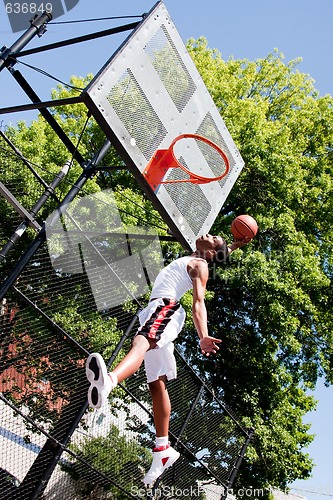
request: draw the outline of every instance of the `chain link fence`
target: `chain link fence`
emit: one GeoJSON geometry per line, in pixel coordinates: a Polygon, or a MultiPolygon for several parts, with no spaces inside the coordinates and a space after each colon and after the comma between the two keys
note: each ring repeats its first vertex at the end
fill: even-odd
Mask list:
{"type": "MultiPolygon", "coordinates": [[[[89,353],[98,350],[112,368],[128,350],[137,326],[138,303],[129,296],[127,301],[110,303],[107,308],[98,310],[87,271],[74,274],[71,262],[76,256],[69,250],[57,265],[51,260],[47,242],[41,238],[37,227],[31,228],[4,195],[8,191],[29,213],[30,207],[26,207],[27,181],[38,199],[45,189],[36,175],[20,163],[22,183],[3,170],[0,203],[3,220],[0,231],[2,245],[7,246],[16,230],[24,222],[24,235],[12,244],[1,262],[2,284],[11,283],[0,289],[0,322],[1,334],[0,353],[0,499],[76,499],[174,498],[190,496],[211,500],[223,497],[225,489],[231,487],[252,432],[241,427],[236,417],[215,394],[207,382],[197,375],[183,357],[180,343],[177,350],[178,378],[168,385],[172,407],[170,438],[172,445],[182,453],[174,467],[165,472],[150,491],[145,488],[142,480],[150,465],[154,440],[153,416],[147,383],[142,369],[112,392],[106,405],[96,412],[88,408],[86,395],[88,386],[85,375],[85,360],[89,353]],[[28,246],[39,238],[38,244],[28,246]]],[[[93,242],[105,260],[116,243],[114,235],[99,236],[93,242]]],[[[110,282],[107,293],[111,297],[117,297],[122,282],[110,282]]],[[[55,203],[55,199],[44,204],[44,214],[51,213],[55,203]]]]}

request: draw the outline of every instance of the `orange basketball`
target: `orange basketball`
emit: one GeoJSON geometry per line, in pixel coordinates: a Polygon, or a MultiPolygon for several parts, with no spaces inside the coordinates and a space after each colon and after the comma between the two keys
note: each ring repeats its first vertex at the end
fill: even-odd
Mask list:
{"type": "Polygon", "coordinates": [[[245,238],[253,239],[256,235],[258,230],[258,226],[256,220],[252,217],[248,215],[241,215],[236,217],[233,221],[231,225],[231,231],[233,235],[236,240],[241,240],[245,238]]]}

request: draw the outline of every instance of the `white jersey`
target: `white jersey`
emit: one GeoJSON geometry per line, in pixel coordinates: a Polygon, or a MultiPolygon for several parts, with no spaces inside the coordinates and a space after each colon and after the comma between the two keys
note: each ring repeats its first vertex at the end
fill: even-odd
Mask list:
{"type": "Polygon", "coordinates": [[[165,267],[158,275],[155,281],[151,294],[151,298],[172,298],[178,300],[189,290],[193,288],[193,284],[187,270],[187,266],[190,261],[194,259],[203,260],[207,262],[203,259],[198,259],[197,257],[187,256],[175,260],[165,267]]]}

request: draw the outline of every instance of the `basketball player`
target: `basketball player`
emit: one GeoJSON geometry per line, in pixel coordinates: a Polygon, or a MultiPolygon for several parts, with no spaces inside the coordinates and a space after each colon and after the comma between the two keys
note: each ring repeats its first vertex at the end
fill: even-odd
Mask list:
{"type": "Polygon", "coordinates": [[[245,245],[250,239],[236,240],[229,246],[221,237],[207,234],[197,238],[195,252],[190,256],[178,258],[163,269],[156,278],[148,305],[139,315],[140,326],[133,341],[131,349],[121,362],[109,374],[100,354],[94,353],[89,356],[86,363],[86,373],[90,386],[88,392],[89,405],[94,408],[100,408],[106,400],[110,392],[118,384],[136,372],[144,360],[147,379],[152,399],[156,439],[151,467],[143,480],[146,485],[153,483],[159,476],[179,458],[180,454],[169,445],[168,437],[171,406],[165,382],[176,378],[176,365],[173,342],[177,337],[183,326],[186,313],[178,301],[188,290],[193,289],[193,302],[192,311],[194,323],[198,334],[201,353],[206,356],[217,353],[221,340],[210,336],[207,327],[207,315],[204,298],[208,276],[208,262],[225,262],[231,252],[245,245]]]}

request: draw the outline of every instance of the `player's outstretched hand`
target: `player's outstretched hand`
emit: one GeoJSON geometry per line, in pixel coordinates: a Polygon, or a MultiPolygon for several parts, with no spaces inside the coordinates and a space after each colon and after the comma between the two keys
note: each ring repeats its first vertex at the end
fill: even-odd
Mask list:
{"type": "Polygon", "coordinates": [[[216,354],[216,353],[219,349],[218,344],[222,342],[222,340],[209,336],[207,336],[200,339],[200,345],[201,353],[207,356],[209,356],[211,353],[216,354]]]}
{"type": "Polygon", "coordinates": [[[252,238],[246,237],[240,240],[235,240],[229,245],[228,245],[231,252],[235,250],[244,246],[251,241],[252,241],[252,238]]]}

